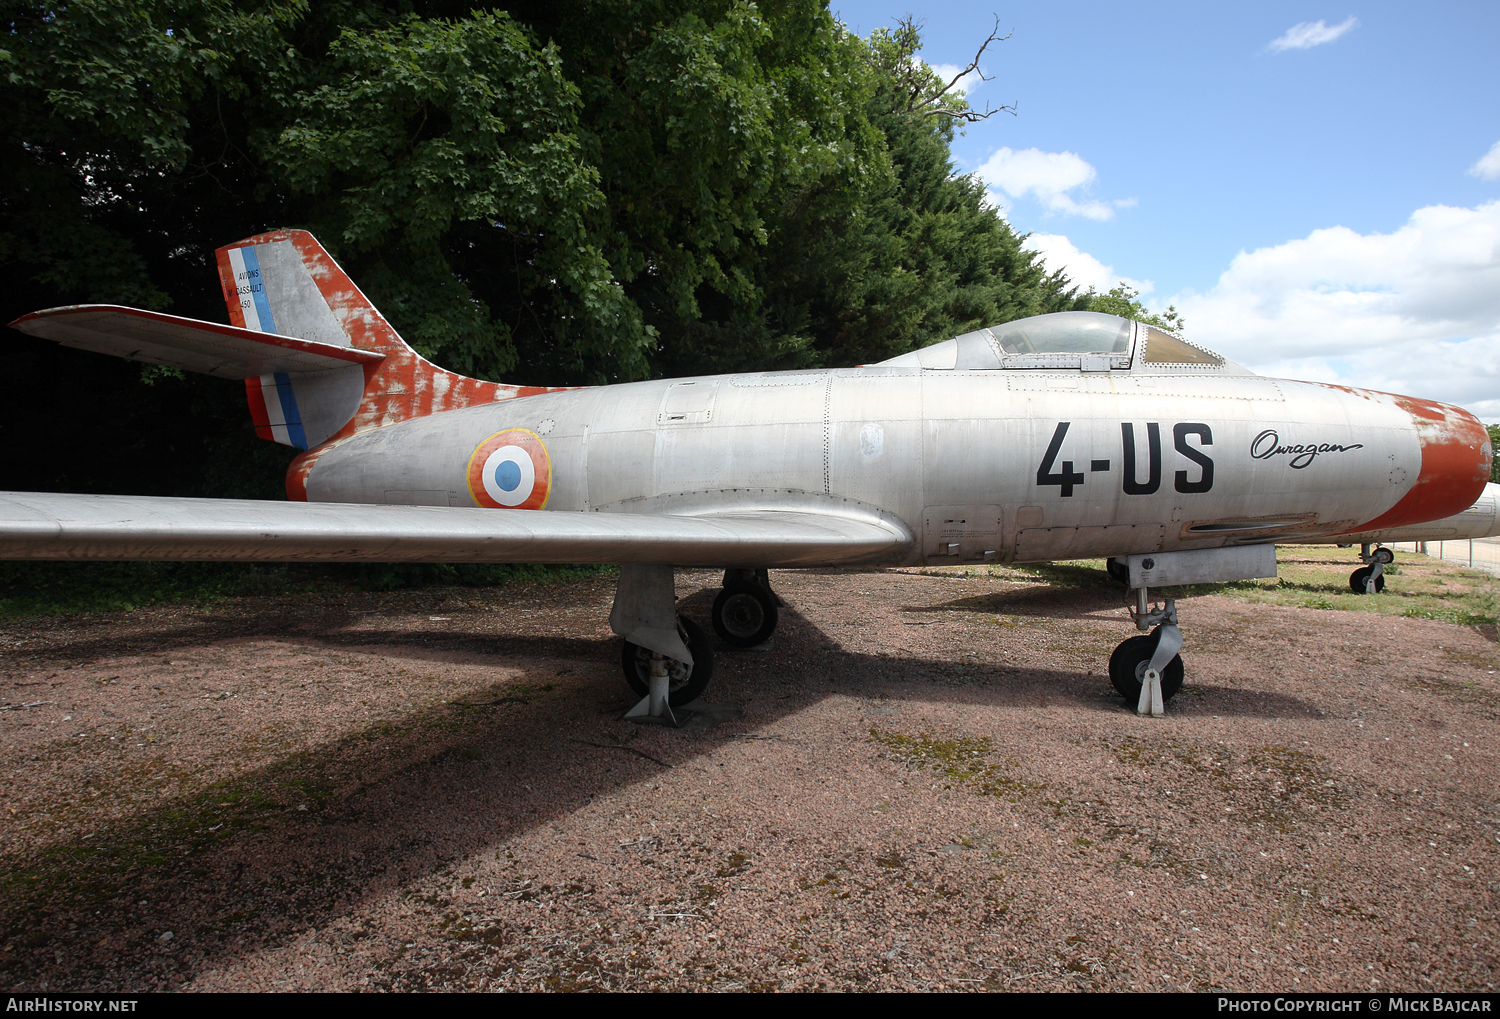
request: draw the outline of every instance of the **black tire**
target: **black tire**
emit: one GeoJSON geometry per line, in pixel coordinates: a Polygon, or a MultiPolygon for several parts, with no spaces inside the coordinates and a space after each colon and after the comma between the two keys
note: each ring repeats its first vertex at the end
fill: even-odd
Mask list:
{"type": "MultiPolygon", "coordinates": [[[[686,705],[700,696],[712,678],[713,663],[711,642],[701,627],[686,618],[678,618],[679,632],[695,661],[691,666],[668,658],[668,672],[671,679],[669,687],[669,705],[675,708],[686,705]]],[[[649,694],[651,651],[625,640],[622,652],[622,667],[627,684],[636,695],[644,697],[649,694]]]]}
{"type": "MultiPolygon", "coordinates": [[[[1372,571],[1372,567],[1362,567],[1352,572],[1349,579],[1349,587],[1354,594],[1367,594],[1366,584],[1372,571]]],[[[1383,591],[1385,583],[1383,574],[1375,579],[1375,592],[1379,593],[1383,591]]]]}
{"type": "Polygon", "coordinates": [[[1371,558],[1386,565],[1393,563],[1395,555],[1393,550],[1385,547],[1381,547],[1374,550],[1371,555],[1371,558]]]}
{"type": "MultiPolygon", "coordinates": [[[[1133,706],[1139,703],[1142,681],[1141,677],[1155,652],[1159,639],[1159,629],[1151,633],[1130,638],[1120,643],[1112,654],[1109,663],[1109,672],[1112,685],[1128,704],[1133,706]]],[[[1180,654],[1169,662],[1162,671],[1161,682],[1163,701],[1170,700],[1180,689],[1184,680],[1184,667],[1180,654]]]]}
{"type": "Polygon", "coordinates": [[[732,647],[747,648],[758,646],[768,640],[776,628],[779,616],[776,599],[768,589],[759,585],[734,585],[723,589],[715,599],[712,610],[712,624],[715,632],[722,642],[732,647]]]}
{"type": "Polygon", "coordinates": [[[1128,565],[1123,561],[1114,558],[1106,559],[1106,570],[1109,576],[1119,583],[1127,587],[1129,583],[1129,574],[1128,565]]]}

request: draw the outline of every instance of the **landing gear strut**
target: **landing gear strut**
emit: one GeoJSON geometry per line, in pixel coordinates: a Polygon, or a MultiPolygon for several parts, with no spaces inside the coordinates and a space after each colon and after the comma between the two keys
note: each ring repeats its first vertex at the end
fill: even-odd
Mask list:
{"type": "MultiPolygon", "coordinates": [[[[667,708],[678,708],[698,698],[711,680],[713,670],[712,651],[708,638],[700,626],[680,616],[677,622],[679,635],[693,657],[692,663],[682,662],[626,640],[622,650],[622,665],[626,681],[635,694],[648,700],[644,714],[663,715],[657,703],[662,694],[656,688],[659,677],[665,677],[667,708]]],[[[632,717],[639,706],[626,717],[632,717]]]]}
{"type": "Polygon", "coordinates": [[[1366,542],[1361,545],[1360,561],[1369,564],[1352,572],[1349,579],[1349,585],[1352,592],[1358,594],[1374,594],[1383,591],[1385,584],[1383,576],[1384,566],[1394,561],[1394,553],[1390,549],[1377,545],[1372,552],[1370,543],[1366,542]]]}
{"type": "Polygon", "coordinates": [[[1109,666],[1111,683],[1126,701],[1135,703],[1138,715],[1164,716],[1164,703],[1177,693],[1183,683],[1184,667],[1178,652],[1184,640],[1178,626],[1175,599],[1167,598],[1161,608],[1149,604],[1147,588],[1136,588],[1136,606],[1132,615],[1138,629],[1144,631],[1156,626],[1150,633],[1130,638],[1120,643],[1111,656],[1109,666]]]}
{"type": "Polygon", "coordinates": [[[639,721],[678,725],[680,712],[672,711],[698,698],[712,677],[712,645],[702,629],[676,612],[673,567],[663,564],[634,564],[622,566],[610,622],[611,630],[625,638],[621,662],[627,683],[641,699],[624,717],[639,721]]]}
{"type": "Polygon", "coordinates": [[[1112,685],[1129,703],[1134,703],[1138,714],[1164,715],[1164,703],[1180,689],[1185,671],[1179,654],[1183,641],[1174,598],[1166,598],[1160,609],[1150,602],[1148,587],[1166,588],[1277,576],[1275,545],[1263,544],[1131,554],[1114,560],[1123,561],[1135,599],[1132,616],[1138,630],[1152,632],[1123,641],[1111,656],[1109,669],[1112,685]]]}
{"type": "Polygon", "coordinates": [[[725,571],[723,588],[714,601],[712,612],[712,625],[721,642],[733,647],[748,648],[764,644],[770,637],[778,624],[780,600],[771,590],[767,570],[733,569],[725,571]]]}

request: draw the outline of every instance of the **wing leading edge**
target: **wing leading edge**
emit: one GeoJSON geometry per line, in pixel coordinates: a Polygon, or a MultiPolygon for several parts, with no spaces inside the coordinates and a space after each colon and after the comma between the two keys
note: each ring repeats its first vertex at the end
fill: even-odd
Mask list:
{"type": "Polygon", "coordinates": [[[782,567],[845,564],[894,558],[913,543],[913,536],[901,522],[882,517],[807,510],[778,510],[688,515],[516,510],[39,493],[0,493],[0,560],[172,560],[580,563],[782,567]]]}

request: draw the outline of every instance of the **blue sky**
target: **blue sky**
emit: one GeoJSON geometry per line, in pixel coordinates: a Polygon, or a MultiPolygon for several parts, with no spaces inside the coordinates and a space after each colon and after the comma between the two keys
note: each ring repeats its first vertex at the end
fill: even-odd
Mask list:
{"type": "MultiPolygon", "coordinates": [[[[1500,4],[1156,4],[1056,3],[1009,9],[956,1],[926,8],[923,59],[934,65],[964,65],[999,16],[1009,40],[992,44],[980,66],[992,78],[969,89],[973,105],[1017,103],[1019,115],[1000,114],[972,128],[954,146],[960,169],[983,177],[1006,216],[1048,259],[1081,281],[1104,287],[1120,278],[1137,284],[1153,307],[1173,302],[1186,313],[1188,335],[1262,372],[1390,389],[1462,403],[1488,421],[1500,420],[1500,58],[1500,4]]],[[[862,35],[911,11],[884,1],[832,2],[832,10],[862,35]]]]}

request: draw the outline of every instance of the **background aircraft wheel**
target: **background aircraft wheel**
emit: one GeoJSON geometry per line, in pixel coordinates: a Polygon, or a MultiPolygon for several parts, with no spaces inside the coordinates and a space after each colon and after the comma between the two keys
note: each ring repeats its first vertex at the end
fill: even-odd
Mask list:
{"type": "MultiPolygon", "coordinates": [[[[1366,584],[1372,571],[1370,567],[1362,567],[1352,572],[1349,579],[1349,585],[1352,592],[1358,594],[1367,594],[1366,584]]],[[[1385,584],[1384,575],[1375,578],[1375,589],[1376,593],[1383,591],[1385,584]]]]}
{"type": "Polygon", "coordinates": [[[1128,587],[1129,581],[1129,573],[1127,564],[1119,559],[1111,558],[1106,560],[1106,570],[1109,576],[1116,581],[1128,587]]]}
{"type": "Polygon", "coordinates": [[[768,589],[757,584],[743,584],[724,588],[715,599],[712,611],[712,625],[719,638],[727,645],[744,648],[760,645],[769,638],[777,626],[779,615],[775,598],[768,589]]]}
{"type": "MultiPolygon", "coordinates": [[[[1139,701],[1143,675],[1157,647],[1159,633],[1154,631],[1149,634],[1132,637],[1120,643],[1112,654],[1109,663],[1109,672],[1112,685],[1129,704],[1134,705],[1139,701]]],[[[1184,667],[1180,654],[1171,660],[1162,671],[1161,683],[1163,700],[1170,700],[1181,687],[1184,679],[1184,667]]]]}
{"type": "MultiPolygon", "coordinates": [[[[698,698],[711,680],[713,668],[711,643],[704,631],[689,619],[679,618],[679,631],[695,662],[690,665],[671,659],[666,660],[669,678],[669,704],[673,707],[680,707],[698,698]]],[[[652,651],[626,640],[622,655],[622,665],[626,681],[634,693],[642,697],[648,695],[652,651]]]]}

